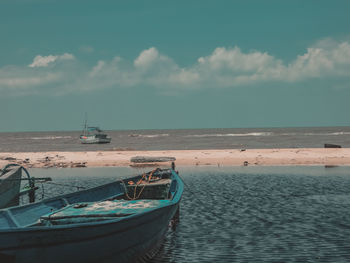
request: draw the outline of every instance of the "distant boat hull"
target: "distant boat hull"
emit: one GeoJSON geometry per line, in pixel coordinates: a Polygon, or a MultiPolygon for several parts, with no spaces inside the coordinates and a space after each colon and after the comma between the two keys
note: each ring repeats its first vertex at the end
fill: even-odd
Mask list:
{"type": "Polygon", "coordinates": [[[63,203],[76,204],[83,202],[92,202],[116,195],[123,194],[123,187],[120,181],[90,189],[46,200],[29,205],[0,210],[0,262],[25,263],[35,262],[40,263],[48,262],[52,263],[109,262],[132,262],[143,257],[160,245],[169,226],[169,222],[177,213],[183,190],[183,183],[175,171],[170,170],[171,182],[169,189],[169,195],[172,199],[165,199],[163,205],[137,213],[115,219],[86,223],[80,223],[46,226],[36,226],[35,222],[43,215],[53,210],[57,211],[68,206],[63,203]]]}
{"type": "Polygon", "coordinates": [[[18,205],[19,197],[20,186],[21,182],[20,180],[22,175],[22,171],[20,167],[16,167],[7,172],[0,177],[0,208],[7,207],[13,205],[18,205]]]}
{"type": "Polygon", "coordinates": [[[80,142],[84,144],[98,144],[109,143],[111,142],[111,138],[109,137],[104,137],[104,138],[93,136],[80,136],[80,142]]]}

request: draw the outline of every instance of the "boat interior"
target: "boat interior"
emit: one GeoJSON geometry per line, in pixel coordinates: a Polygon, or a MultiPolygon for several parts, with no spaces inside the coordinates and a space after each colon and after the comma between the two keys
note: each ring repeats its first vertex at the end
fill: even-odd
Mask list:
{"type": "Polygon", "coordinates": [[[177,181],[173,179],[172,169],[160,169],[158,168],[150,172],[127,179],[114,182],[93,188],[80,191],[48,199],[38,202],[26,205],[12,207],[0,210],[0,230],[33,227],[38,227],[79,223],[85,223],[120,218],[143,212],[167,205],[176,193],[177,185],[177,181]]]}

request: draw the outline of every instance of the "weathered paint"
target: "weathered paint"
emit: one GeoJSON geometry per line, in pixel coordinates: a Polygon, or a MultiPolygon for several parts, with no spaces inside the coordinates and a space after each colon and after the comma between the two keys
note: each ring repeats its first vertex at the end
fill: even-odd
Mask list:
{"type": "Polygon", "coordinates": [[[41,226],[29,226],[39,220],[41,216],[46,215],[54,210],[58,211],[68,204],[99,201],[123,193],[121,182],[117,182],[63,196],[24,206],[11,208],[6,210],[0,210],[0,256],[15,256],[14,263],[45,262],[62,262],[69,263],[102,261],[111,260],[111,262],[127,262],[145,254],[160,243],[168,227],[170,221],[177,211],[183,190],[183,183],[177,174],[171,170],[172,183],[170,198],[159,205],[124,217],[119,217],[108,220],[84,223],[76,223],[65,225],[41,226]],[[7,214],[11,214],[15,222],[11,221],[7,214]]]}
{"type": "Polygon", "coordinates": [[[14,167],[0,177],[0,208],[6,207],[11,204],[18,199],[20,188],[22,172],[21,167],[14,167]]]}

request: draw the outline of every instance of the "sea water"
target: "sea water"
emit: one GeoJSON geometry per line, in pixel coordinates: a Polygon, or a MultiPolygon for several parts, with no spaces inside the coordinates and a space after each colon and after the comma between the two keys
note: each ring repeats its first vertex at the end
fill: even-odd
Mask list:
{"type": "Polygon", "coordinates": [[[0,133],[0,152],[26,152],[49,151],[85,151],[108,150],[164,150],[209,149],[276,148],[293,148],[324,147],[324,143],[338,144],[344,147],[350,147],[350,127],[315,127],[311,128],[284,128],[216,129],[197,129],[175,130],[136,130],[114,131],[105,131],[112,139],[111,143],[105,144],[81,144],[79,140],[80,131],[35,132],[0,133]]]}
{"type": "MultiPolygon", "coordinates": [[[[350,262],[350,166],[329,168],[313,166],[305,167],[233,167],[198,166],[196,167],[176,167],[185,184],[185,188],[180,208],[180,221],[175,229],[169,229],[158,253],[150,262],[346,262],[350,262]]],[[[30,169],[31,175],[36,177],[51,176],[54,183],[44,183],[44,189],[37,190],[37,200],[95,186],[151,170],[146,168],[135,169],[127,167],[111,168],[100,168],[30,169]]]]}

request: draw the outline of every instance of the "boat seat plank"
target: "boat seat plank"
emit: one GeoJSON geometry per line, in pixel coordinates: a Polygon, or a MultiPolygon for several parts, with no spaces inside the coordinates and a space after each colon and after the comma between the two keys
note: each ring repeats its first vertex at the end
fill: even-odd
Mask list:
{"type": "Polygon", "coordinates": [[[130,201],[122,200],[116,200],[112,201],[107,201],[86,203],[76,204],[70,205],[58,211],[50,213],[41,217],[40,220],[43,225],[52,224],[56,225],[63,224],[82,223],[86,222],[99,221],[109,219],[115,219],[115,218],[128,216],[133,214],[146,212],[166,205],[171,201],[167,200],[134,200],[130,201]]]}
{"type": "Polygon", "coordinates": [[[13,217],[17,223],[18,228],[19,227],[25,227],[33,225],[37,223],[40,218],[41,215],[49,213],[57,210],[62,208],[66,206],[62,199],[56,199],[54,200],[50,200],[47,202],[43,202],[25,206],[14,207],[10,209],[9,209],[13,217]]]}

